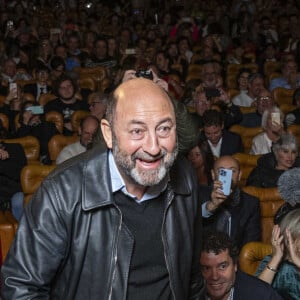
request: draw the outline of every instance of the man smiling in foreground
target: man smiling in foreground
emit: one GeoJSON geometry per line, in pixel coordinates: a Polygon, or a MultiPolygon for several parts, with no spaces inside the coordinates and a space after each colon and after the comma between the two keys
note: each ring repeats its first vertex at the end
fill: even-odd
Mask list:
{"type": "Polygon", "coordinates": [[[197,186],[197,180],[186,160],[177,156],[176,125],[174,109],[168,95],[158,85],[147,79],[138,78],[121,84],[114,92],[109,102],[105,120],[101,119],[101,129],[109,151],[105,151],[95,148],[59,167],[42,183],[41,187],[26,208],[26,213],[20,223],[18,233],[2,271],[4,280],[4,299],[73,299],[117,299],[150,299],[170,300],[175,299],[202,299],[202,280],[200,275],[199,260],[201,245],[201,210],[197,186]]]}
{"type": "Polygon", "coordinates": [[[238,262],[237,262],[239,253],[238,248],[226,233],[215,231],[204,233],[204,237],[200,261],[202,274],[205,282],[206,290],[206,300],[251,300],[255,299],[274,300],[283,300],[273,289],[271,286],[253,276],[251,276],[238,270],[238,262]]]}

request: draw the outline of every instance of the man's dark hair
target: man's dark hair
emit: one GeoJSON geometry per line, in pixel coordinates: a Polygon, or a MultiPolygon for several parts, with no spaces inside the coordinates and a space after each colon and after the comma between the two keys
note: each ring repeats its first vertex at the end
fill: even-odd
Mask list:
{"type": "Polygon", "coordinates": [[[221,112],[214,109],[208,109],[210,110],[206,110],[203,115],[203,125],[204,127],[217,126],[222,126],[224,122],[224,118],[222,113],[221,112]]]}
{"type": "Polygon", "coordinates": [[[202,248],[201,252],[207,252],[207,253],[211,252],[217,255],[224,251],[228,250],[229,256],[233,259],[234,263],[237,263],[239,252],[238,248],[234,241],[229,237],[227,233],[222,232],[218,231],[205,231],[203,235],[202,248]]]}
{"type": "Polygon", "coordinates": [[[64,75],[60,77],[53,83],[53,93],[58,97],[60,97],[59,92],[60,85],[65,81],[70,81],[73,87],[74,91],[74,95],[78,90],[78,86],[76,82],[69,76],[65,75],[64,75]]]}
{"type": "Polygon", "coordinates": [[[252,84],[255,79],[259,78],[263,80],[264,80],[264,76],[260,73],[253,73],[249,76],[248,81],[249,82],[247,83],[252,84]]]}

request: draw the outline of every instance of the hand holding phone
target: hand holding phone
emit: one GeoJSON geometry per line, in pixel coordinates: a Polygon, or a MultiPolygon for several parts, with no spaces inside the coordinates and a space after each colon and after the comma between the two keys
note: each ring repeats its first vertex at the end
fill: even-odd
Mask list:
{"type": "Polygon", "coordinates": [[[279,126],[281,123],[280,117],[280,113],[278,112],[272,112],[271,115],[272,124],[275,125],[279,126]]]}
{"type": "Polygon", "coordinates": [[[232,170],[230,169],[225,169],[223,168],[219,170],[219,180],[222,184],[222,188],[221,190],[223,191],[224,195],[228,196],[229,195],[231,190],[232,174],[232,170]]]}
{"type": "Polygon", "coordinates": [[[39,106],[35,105],[37,106],[31,106],[26,108],[26,111],[31,111],[32,113],[32,114],[36,115],[43,114],[44,112],[43,106],[39,106]]]}

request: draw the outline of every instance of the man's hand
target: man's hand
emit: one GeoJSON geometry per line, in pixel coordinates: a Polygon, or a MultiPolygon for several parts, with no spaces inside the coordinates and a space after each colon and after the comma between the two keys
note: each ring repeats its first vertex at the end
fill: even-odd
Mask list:
{"type": "Polygon", "coordinates": [[[222,186],[222,183],[219,181],[214,181],[213,189],[211,195],[211,200],[207,202],[206,207],[206,208],[209,212],[213,212],[215,210],[226,200],[228,196],[224,195],[223,191],[221,190],[222,186]]]}
{"type": "Polygon", "coordinates": [[[1,160],[5,160],[9,158],[9,153],[4,149],[0,149],[0,158],[1,160]]]}

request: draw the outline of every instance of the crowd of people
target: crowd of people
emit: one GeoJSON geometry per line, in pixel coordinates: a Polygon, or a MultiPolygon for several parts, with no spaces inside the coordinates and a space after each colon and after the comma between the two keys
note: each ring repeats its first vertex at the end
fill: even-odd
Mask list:
{"type": "Polygon", "coordinates": [[[264,299],[300,299],[293,281],[292,293],[282,283],[287,272],[299,281],[299,210],[291,206],[276,223],[272,235],[273,254],[264,259],[256,275],[268,284],[247,276],[238,269],[237,254],[247,242],[261,241],[261,216],[259,199],[244,192],[240,185],[242,170],[233,154],[245,152],[242,136],[230,130],[233,125],[262,129],[253,139],[250,154],[261,156],[247,179],[246,185],[266,188],[277,187],[282,176],[300,166],[298,139],[288,131],[291,124],[299,125],[300,71],[299,1],[293,0],[174,1],[31,1],[0,1],[0,44],[0,114],[7,118],[8,126],[0,119],[1,139],[35,136],[40,144],[40,164],[51,164],[48,143],[57,134],[68,136],[78,135],[80,140],[63,148],[56,161],[57,169],[33,198],[21,221],[23,196],[20,184],[20,171],[27,162],[23,149],[17,144],[0,142],[0,210],[10,209],[20,222],[20,229],[3,271],[6,282],[4,289],[5,299],[45,293],[55,297],[63,295],[64,299],[103,298],[120,299],[127,293],[129,299],[188,299],[246,299],[250,288],[264,299]],[[82,85],[80,70],[104,69],[105,86],[93,79],[96,88],[92,89],[82,85]],[[274,99],[274,90],[280,87],[293,92],[291,110],[283,110],[274,99]],[[51,111],[62,115],[62,130],[45,118],[51,111]],[[85,112],[77,131],[73,128],[72,115],[79,110],[85,112]],[[267,62],[278,62],[277,76],[271,77],[265,67],[267,62]],[[220,171],[230,172],[228,193],[224,192],[225,181],[221,180],[220,171]],[[100,282],[108,273],[107,278],[88,292],[90,273],[100,282]],[[96,254],[97,243],[107,244],[100,259],[96,254]],[[25,258],[31,247],[37,251],[37,260],[25,258]],[[229,70],[231,65],[242,65],[232,79],[229,70]],[[181,253],[178,245],[184,237],[188,240],[181,253]],[[33,288],[30,294],[25,282],[30,276],[33,288]],[[61,292],[65,281],[70,282],[70,290],[61,292]],[[41,101],[46,94],[52,97],[46,104],[41,101]],[[21,266],[22,272],[15,274],[14,265],[21,266]],[[78,225],[78,219],[87,228],[86,232],[78,225]],[[97,273],[98,265],[103,265],[105,270],[97,273]],[[124,249],[119,253],[118,237],[124,249]],[[76,272],[69,272],[74,260],[76,272]],[[98,184],[97,180],[102,182],[93,190],[91,183],[98,184]],[[141,225],[150,236],[145,238],[141,225]],[[102,237],[95,237],[95,232],[102,232],[102,237]],[[51,262],[51,266],[42,263],[44,259],[51,262]],[[30,242],[26,242],[25,233],[30,236],[30,242]],[[155,249],[153,254],[148,252],[152,245],[155,249]],[[123,271],[131,275],[124,279],[123,271]],[[205,229],[201,251],[201,237],[205,229]],[[132,265],[127,261],[132,254],[132,265]],[[37,268],[42,276],[34,274],[37,268]],[[165,231],[160,239],[161,227],[165,231]],[[80,154],[78,159],[68,160],[80,154]],[[96,257],[96,265],[90,257],[96,257]],[[156,271],[150,271],[153,263],[156,271]]]}

